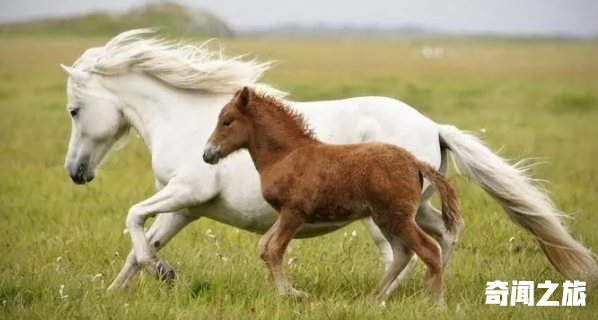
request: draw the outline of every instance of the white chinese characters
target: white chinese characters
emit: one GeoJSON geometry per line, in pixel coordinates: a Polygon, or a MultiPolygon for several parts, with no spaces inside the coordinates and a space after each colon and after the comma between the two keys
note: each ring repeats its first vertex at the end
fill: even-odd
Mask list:
{"type": "MultiPolygon", "coordinates": [[[[586,295],[585,291],[586,282],[576,281],[572,282],[568,280],[563,283],[563,293],[562,300],[550,300],[551,295],[555,292],[559,285],[550,281],[546,281],[537,285],[538,289],[546,289],[545,293],[535,305],[540,306],[585,306],[585,299],[586,295]]],[[[511,296],[510,302],[510,306],[514,306],[518,303],[530,306],[534,306],[534,281],[520,281],[514,280],[512,284],[510,292],[511,296]]],[[[486,296],[486,304],[494,304],[502,306],[507,306],[509,290],[507,282],[497,280],[492,282],[487,282],[487,287],[485,292],[486,296]]]]}
{"type": "Polygon", "coordinates": [[[563,285],[563,296],[561,306],[585,306],[585,296],[586,298],[585,289],[586,282],[575,281],[572,283],[567,280],[563,285]]]}
{"type": "Polygon", "coordinates": [[[499,304],[502,306],[507,306],[508,282],[502,282],[498,280],[492,282],[487,282],[488,288],[486,288],[486,304],[499,304]]]}
{"type": "Polygon", "coordinates": [[[513,281],[511,300],[511,306],[513,306],[519,302],[526,304],[530,306],[534,306],[534,281],[513,281]]]}

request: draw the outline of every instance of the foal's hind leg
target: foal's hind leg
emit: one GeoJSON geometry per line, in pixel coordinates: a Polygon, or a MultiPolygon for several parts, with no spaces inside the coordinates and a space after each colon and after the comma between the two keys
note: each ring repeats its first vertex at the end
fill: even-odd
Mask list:
{"type": "MultiPolygon", "coordinates": [[[[389,269],[393,261],[393,255],[394,255],[392,247],[387,239],[380,229],[374,222],[371,217],[361,220],[364,226],[372,238],[374,242],[379,249],[383,259],[385,272],[389,269]]],[[[408,276],[415,266],[417,262],[417,258],[414,254],[407,265],[392,283],[385,291],[385,293],[388,297],[404,280],[408,276]]]]}
{"type": "Polygon", "coordinates": [[[301,297],[307,297],[306,293],[294,289],[285,276],[282,262],[287,246],[303,223],[305,218],[294,212],[286,212],[282,211],[279,215],[278,219],[274,226],[264,235],[260,241],[261,257],[264,260],[276,287],[280,295],[289,295],[301,297]]]}
{"type": "Polygon", "coordinates": [[[443,299],[442,284],[443,280],[441,250],[437,243],[422,230],[419,227],[414,221],[409,221],[406,225],[397,227],[395,234],[421,258],[426,263],[426,269],[425,282],[437,302],[442,304],[443,299]]]}
{"type": "Polygon", "coordinates": [[[409,265],[414,265],[413,255],[413,251],[402,241],[397,237],[391,234],[385,227],[381,227],[382,232],[388,240],[391,246],[393,254],[393,259],[379,283],[374,290],[373,294],[376,299],[382,300],[392,292],[389,288],[397,278],[405,269],[409,265]]]}

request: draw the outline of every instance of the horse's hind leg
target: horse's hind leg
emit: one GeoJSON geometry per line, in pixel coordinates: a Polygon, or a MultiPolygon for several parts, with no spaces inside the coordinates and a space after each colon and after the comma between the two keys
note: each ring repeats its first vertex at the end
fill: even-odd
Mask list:
{"type": "Polygon", "coordinates": [[[417,224],[428,234],[436,239],[436,240],[441,247],[443,266],[444,269],[450,260],[455,249],[458,243],[460,233],[461,233],[464,227],[463,225],[455,234],[447,232],[439,210],[433,207],[429,200],[421,203],[415,219],[417,224]]]}
{"type": "Polygon", "coordinates": [[[303,217],[293,212],[281,212],[275,225],[264,235],[260,241],[261,256],[269,270],[271,277],[280,295],[291,295],[301,297],[307,297],[306,293],[294,289],[286,277],[284,271],[282,262],[287,246],[294,236],[297,230],[300,228],[304,221],[303,217]]]}
{"type": "MultiPolygon", "coordinates": [[[[431,203],[431,199],[435,192],[434,188],[429,185],[422,195],[415,219],[416,223],[429,235],[436,239],[436,240],[441,247],[443,266],[444,269],[450,260],[458,242],[460,234],[464,228],[463,224],[456,234],[449,233],[446,229],[439,210],[434,207],[431,203]]],[[[441,163],[438,171],[446,176],[448,169],[448,156],[446,147],[441,147],[441,163]]]]}

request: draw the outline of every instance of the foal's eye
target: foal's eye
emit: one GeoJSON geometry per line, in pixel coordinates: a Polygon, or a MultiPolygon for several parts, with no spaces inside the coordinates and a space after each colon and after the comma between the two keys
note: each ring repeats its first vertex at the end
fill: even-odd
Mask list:
{"type": "Polygon", "coordinates": [[[221,124],[226,127],[230,127],[233,121],[225,121],[221,124]]]}
{"type": "Polygon", "coordinates": [[[79,111],[78,107],[77,109],[71,109],[69,112],[71,116],[72,118],[73,116],[73,118],[77,116],[79,112],[79,111]]]}

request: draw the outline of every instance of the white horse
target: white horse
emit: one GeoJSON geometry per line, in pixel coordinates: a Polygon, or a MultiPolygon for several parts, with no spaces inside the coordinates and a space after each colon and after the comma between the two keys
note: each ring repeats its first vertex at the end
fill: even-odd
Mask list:
{"type": "MultiPolygon", "coordinates": [[[[277,215],[261,197],[258,175],[246,151],[236,154],[217,166],[208,166],[202,159],[203,146],[213,128],[218,112],[238,88],[247,84],[281,97],[283,93],[256,82],[269,65],[224,56],[205,47],[166,42],[142,37],[149,30],[132,30],[118,35],[102,47],[88,49],[71,67],[62,66],[69,76],[67,84],[68,103],[67,109],[72,118],[72,131],[65,166],[74,183],[81,184],[89,182],[95,177],[95,170],[113,149],[124,143],[131,128],[135,129],[150,151],[157,190],[153,196],[130,207],[126,222],[133,246],[123,268],[108,289],[122,288],[143,266],[151,273],[162,279],[172,278],[174,273],[169,265],[158,257],[157,251],[163,247],[185,226],[203,216],[235,227],[262,234],[270,228],[277,215]],[[159,215],[146,234],[143,226],[147,219],[159,215]]],[[[288,102],[299,112],[305,115],[319,139],[334,143],[388,142],[406,148],[418,158],[446,172],[447,150],[452,151],[457,167],[501,204],[511,219],[533,234],[549,260],[558,271],[577,280],[597,275],[597,267],[590,251],[574,240],[561,224],[560,213],[541,189],[537,188],[520,165],[511,166],[484,146],[478,139],[451,126],[437,124],[402,102],[384,97],[360,97],[343,100],[310,102],[288,102]]],[[[448,262],[458,239],[446,233],[438,211],[429,203],[434,191],[427,187],[416,218],[417,223],[438,241],[443,253],[443,264],[448,262]]],[[[371,221],[367,219],[362,222],[381,251],[386,267],[391,263],[392,255],[389,244],[371,221]]],[[[318,236],[344,227],[344,223],[308,224],[296,234],[299,238],[318,236]]],[[[414,265],[413,260],[388,291],[392,292],[414,265]]]]}

